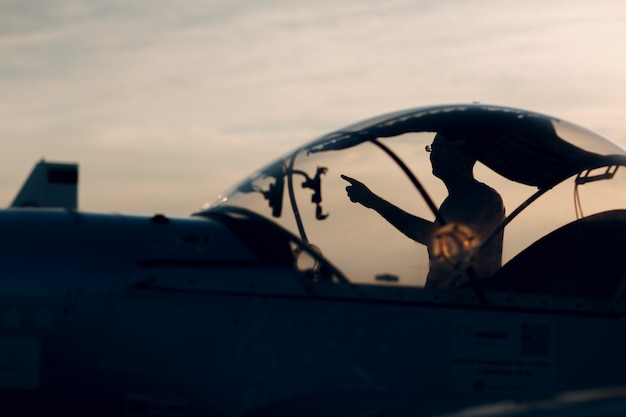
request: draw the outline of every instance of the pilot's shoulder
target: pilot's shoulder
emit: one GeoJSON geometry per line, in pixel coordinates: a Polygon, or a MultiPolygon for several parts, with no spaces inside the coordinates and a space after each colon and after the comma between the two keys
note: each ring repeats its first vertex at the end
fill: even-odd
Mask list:
{"type": "Polygon", "coordinates": [[[481,198],[499,202],[502,203],[502,198],[500,194],[493,188],[481,182],[478,182],[476,192],[480,194],[481,198]]]}

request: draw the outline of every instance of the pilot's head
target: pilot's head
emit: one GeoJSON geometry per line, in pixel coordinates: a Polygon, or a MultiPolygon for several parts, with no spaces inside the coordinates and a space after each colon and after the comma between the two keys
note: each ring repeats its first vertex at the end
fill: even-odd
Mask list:
{"type": "Polygon", "coordinates": [[[462,136],[437,133],[430,148],[430,158],[433,174],[444,181],[451,178],[461,175],[471,175],[476,159],[467,153],[463,148],[467,141],[462,136]]]}

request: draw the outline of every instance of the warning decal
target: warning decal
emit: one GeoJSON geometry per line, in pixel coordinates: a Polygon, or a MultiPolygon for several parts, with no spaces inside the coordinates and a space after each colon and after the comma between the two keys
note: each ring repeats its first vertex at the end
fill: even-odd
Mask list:
{"type": "Polygon", "coordinates": [[[550,390],[554,384],[553,336],[551,326],[543,323],[512,323],[505,320],[487,320],[460,324],[452,332],[451,345],[450,378],[451,388],[457,392],[538,392],[550,390]]]}
{"type": "Polygon", "coordinates": [[[545,357],[550,356],[550,330],[549,326],[544,324],[542,325],[522,324],[521,329],[521,354],[527,356],[543,356],[545,357]]]}

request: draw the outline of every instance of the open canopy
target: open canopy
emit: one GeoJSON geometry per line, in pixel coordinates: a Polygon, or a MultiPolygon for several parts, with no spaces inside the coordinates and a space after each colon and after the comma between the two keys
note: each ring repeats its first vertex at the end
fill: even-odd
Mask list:
{"type": "Polygon", "coordinates": [[[569,131],[576,130],[589,138],[587,145],[592,149],[600,146],[606,148],[606,140],[572,125],[547,116],[515,109],[474,104],[468,105],[442,106],[422,108],[376,118],[327,135],[309,148],[313,152],[347,148],[369,140],[396,136],[411,132],[438,132],[449,140],[466,139],[466,151],[499,174],[515,182],[540,187],[551,187],[577,172],[606,165],[624,163],[624,151],[616,146],[610,154],[601,154],[581,148],[559,136],[556,129],[563,124],[567,125],[569,131]]]}

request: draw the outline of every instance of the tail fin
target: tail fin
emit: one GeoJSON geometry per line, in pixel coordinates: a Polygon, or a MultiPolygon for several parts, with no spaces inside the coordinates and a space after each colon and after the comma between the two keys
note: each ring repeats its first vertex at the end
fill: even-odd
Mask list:
{"type": "Polygon", "coordinates": [[[65,163],[51,163],[41,160],[35,166],[19,192],[11,204],[11,207],[56,207],[73,209],[77,209],[78,165],[65,163]]]}

